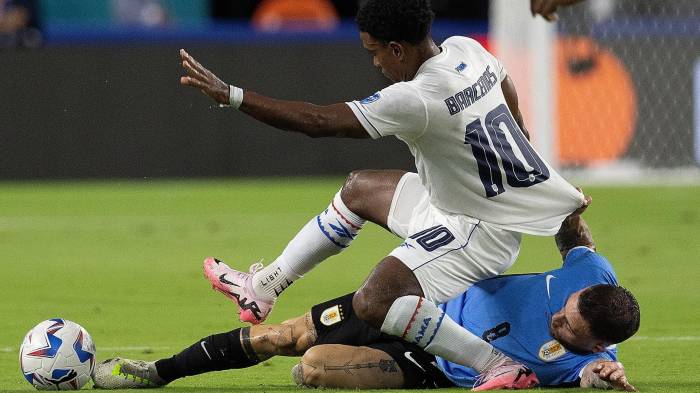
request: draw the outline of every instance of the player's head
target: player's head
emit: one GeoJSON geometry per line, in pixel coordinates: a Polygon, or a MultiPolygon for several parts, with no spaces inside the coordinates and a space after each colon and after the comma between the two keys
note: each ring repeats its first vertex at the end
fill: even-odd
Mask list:
{"type": "Polygon", "coordinates": [[[416,70],[416,65],[411,57],[417,53],[415,49],[425,44],[429,37],[434,14],[430,7],[430,0],[367,0],[361,4],[356,19],[364,47],[372,54],[374,66],[380,67],[385,76],[394,81],[400,81],[412,78],[416,70]]]}
{"type": "Polygon", "coordinates": [[[607,346],[619,343],[634,335],[639,328],[640,318],[639,306],[633,295],[625,288],[613,285],[599,284],[584,289],[570,295],[564,307],[552,316],[550,327],[551,335],[560,342],[567,350],[578,353],[603,352],[607,346]]]}

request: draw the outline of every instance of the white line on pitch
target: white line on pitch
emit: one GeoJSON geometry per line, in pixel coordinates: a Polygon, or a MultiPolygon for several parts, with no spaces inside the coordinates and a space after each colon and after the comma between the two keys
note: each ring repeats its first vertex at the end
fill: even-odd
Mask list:
{"type": "Polygon", "coordinates": [[[700,336],[637,336],[630,338],[630,340],[651,341],[700,341],[700,336]]]}
{"type": "Polygon", "coordinates": [[[137,346],[115,347],[101,347],[97,346],[97,350],[114,351],[137,351],[150,350],[154,351],[161,350],[168,350],[171,348],[167,346],[156,347],[148,346],[137,346]]]}
{"type": "MultiPolygon", "coordinates": [[[[700,336],[636,336],[629,339],[636,341],[700,341],[700,336]]],[[[172,348],[168,346],[151,347],[153,346],[131,346],[109,347],[102,347],[98,346],[97,351],[143,351],[147,350],[152,351],[170,350],[172,348]]],[[[18,348],[9,347],[0,348],[0,353],[9,353],[18,351],[18,348]]]]}
{"type": "MultiPolygon", "coordinates": [[[[171,347],[165,346],[154,347],[152,346],[133,346],[111,347],[103,347],[97,346],[98,352],[103,351],[153,351],[170,350],[171,347]]],[[[0,348],[0,353],[8,353],[15,352],[19,350],[18,348],[8,347],[0,348]]]]}

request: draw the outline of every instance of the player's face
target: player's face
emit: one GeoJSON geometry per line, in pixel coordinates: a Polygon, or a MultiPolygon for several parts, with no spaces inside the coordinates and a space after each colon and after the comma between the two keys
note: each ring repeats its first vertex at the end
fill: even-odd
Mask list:
{"type": "Polygon", "coordinates": [[[563,308],[553,315],[550,324],[550,334],[570,352],[581,353],[587,353],[600,352],[605,349],[605,344],[596,339],[592,336],[588,322],[583,319],[579,312],[578,303],[580,296],[583,290],[571,294],[563,308]]]}
{"type": "Polygon", "coordinates": [[[393,82],[403,81],[401,69],[402,71],[401,54],[400,49],[390,43],[388,44],[375,39],[368,32],[360,32],[360,36],[364,48],[373,56],[373,65],[379,68],[384,75],[393,82]]]}

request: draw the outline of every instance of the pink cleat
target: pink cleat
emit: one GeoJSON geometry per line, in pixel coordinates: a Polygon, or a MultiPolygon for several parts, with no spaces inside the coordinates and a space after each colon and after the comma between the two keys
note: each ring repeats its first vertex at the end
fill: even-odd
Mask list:
{"type": "Polygon", "coordinates": [[[221,261],[211,257],[205,259],[203,264],[205,276],[211,283],[213,288],[222,293],[237,304],[240,321],[258,325],[266,319],[274,304],[274,301],[271,302],[262,300],[256,295],[252,287],[252,277],[254,273],[262,267],[261,263],[253,264],[250,268],[250,273],[240,272],[232,269],[227,265],[221,261]]]}
{"type": "Polygon", "coordinates": [[[533,371],[527,367],[510,359],[506,359],[501,363],[496,365],[486,372],[480,375],[471,391],[483,391],[501,389],[527,389],[539,384],[539,380],[533,371]]]}

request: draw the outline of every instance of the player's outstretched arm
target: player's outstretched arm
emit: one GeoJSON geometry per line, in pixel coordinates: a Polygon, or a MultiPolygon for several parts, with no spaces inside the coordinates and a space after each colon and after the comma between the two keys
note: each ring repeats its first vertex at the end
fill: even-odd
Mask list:
{"type": "Polygon", "coordinates": [[[558,18],[556,12],[559,7],[571,5],[579,2],[583,0],[530,0],[530,4],[531,12],[533,16],[540,15],[545,19],[550,22],[556,21],[558,18]]]}
{"type": "Polygon", "coordinates": [[[501,88],[503,92],[507,105],[515,120],[518,125],[527,139],[530,140],[530,136],[528,131],[525,126],[522,114],[519,108],[517,90],[516,92],[515,86],[512,80],[509,76],[506,76],[504,80],[501,83],[501,88]]]}
{"type": "MultiPolygon", "coordinates": [[[[236,99],[241,111],[262,122],[277,128],[288,131],[299,132],[311,137],[333,137],[370,138],[368,134],[348,106],[344,103],[322,106],[304,102],[289,101],[273,99],[247,90],[244,92],[240,89],[234,92],[239,95],[236,99]]],[[[187,74],[181,77],[180,82],[183,86],[189,86],[199,89],[205,94],[221,105],[230,105],[230,86],[202,65],[182,48],[180,54],[182,65],[187,74]]]]}
{"type": "Polygon", "coordinates": [[[580,386],[583,388],[613,389],[631,392],[637,391],[635,387],[629,383],[625,374],[624,366],[620,362],[614,361],[601,361],[591,363],[585,367],[581,376],[580,386]]]}
{"type": "Polygon", "coordinates": [[[564,260],[569,251],[576,247],[585,246],[595,250],[595,245],[589,227],[581,215],[588,207],[592,201],[591,196],[585,196],[583,205],[569,216],[565,218],[558,232],[555,236],[555,242],[564,260]]]}

